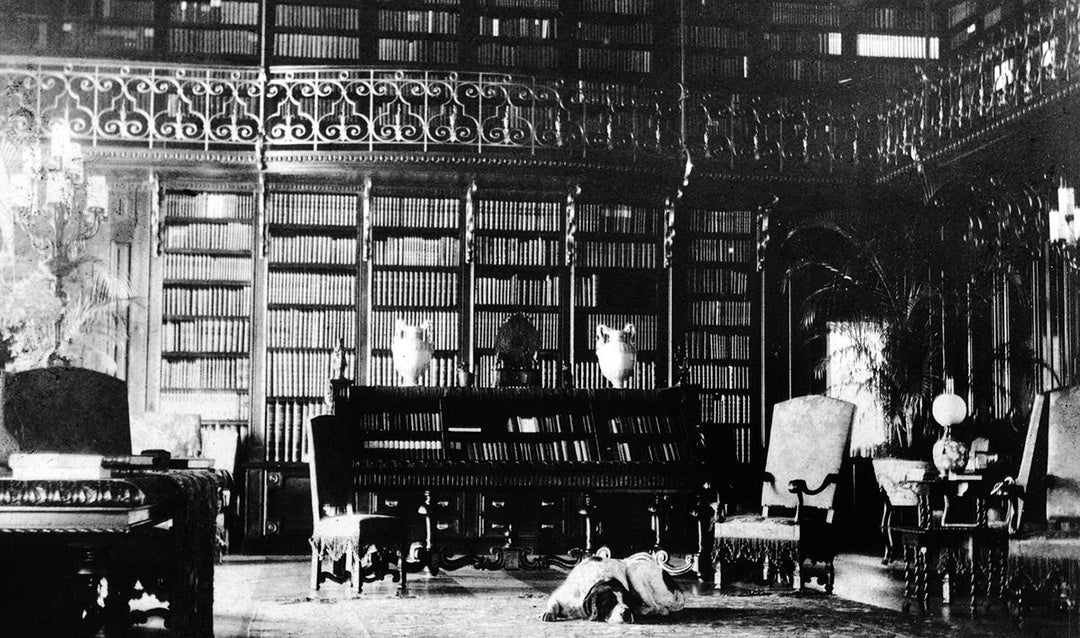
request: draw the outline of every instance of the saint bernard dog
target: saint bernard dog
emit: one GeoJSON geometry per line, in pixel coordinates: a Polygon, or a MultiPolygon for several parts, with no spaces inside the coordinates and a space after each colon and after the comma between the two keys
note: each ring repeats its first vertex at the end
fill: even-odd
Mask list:
{"type": "Polygon", "coordinates": [[[635,616],[662,615],[683,609],[686,599],[678,584],[648,555],[637,555],[626,559],[614,559],[595,556],[584,560],[571,570],[562,584],[552,593],[540,618],[544,621],[555,621],[561,619],[583,619],[613,623],[633,622],[635,616]]]}

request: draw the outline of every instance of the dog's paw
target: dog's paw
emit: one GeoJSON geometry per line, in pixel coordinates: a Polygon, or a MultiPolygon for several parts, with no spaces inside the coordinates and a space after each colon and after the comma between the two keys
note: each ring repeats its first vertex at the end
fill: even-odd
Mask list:
{"type": "Polygon", "coordinates": [[[550,611],[546,611],[539,616],[540,620],[546,622],[554,622],[558,619],[555,613],[549,610],[550,611]]]}

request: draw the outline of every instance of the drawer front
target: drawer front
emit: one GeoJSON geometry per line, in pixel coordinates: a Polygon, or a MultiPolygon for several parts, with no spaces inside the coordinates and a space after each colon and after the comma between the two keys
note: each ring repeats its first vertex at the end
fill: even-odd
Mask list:
{"type": "Polygon", "coordinates": [[[310,536],[312,529],[310,478],[307,472],[288,470],[267,470],[264,475],[266,502],[266,513],[262,533],[267,536],[281,535],[290,536],[310,536]]]}
{"type": "Polygon", "coordinates": [[[520,537],[563,536],[566,530],[567,499],[563,496],[537,495],[529,493],[492,493],[481,495],[480,506],[481,534],[487,536],[503,535],[511,525],[514,532],[520,537]]]}

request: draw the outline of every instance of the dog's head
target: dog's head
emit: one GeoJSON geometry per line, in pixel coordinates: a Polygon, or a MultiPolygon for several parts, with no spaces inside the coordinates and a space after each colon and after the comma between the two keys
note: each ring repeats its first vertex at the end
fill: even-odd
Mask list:
{"type": "Polygon", "coordinates": [[[582,611],[587,619],[593,621],[616,623],[633,622],[631,609],[628,603],[629,593],[625,587],[616,579],[607,579],[594,584],[585,596],[582,605],[582,611]]]}

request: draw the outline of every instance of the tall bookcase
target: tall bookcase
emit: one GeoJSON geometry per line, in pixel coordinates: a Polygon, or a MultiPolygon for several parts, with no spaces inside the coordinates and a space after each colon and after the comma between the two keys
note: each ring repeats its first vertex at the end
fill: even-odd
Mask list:
{"type": "Polygon", "coordinates": [[[358,312],[358,236],[361,197],[356,193],[315,191],[280,184],[267,194],[267,302],[266,393],[264,430],[265,458],[267,462],[297,463],[303,461],[307,443],[303,438],[304,422],[312,416],[323,413],[328,379],[336,374],[335,350],[343,344],[345,354],[351,361],[357,341],[358,312]]]}
{"type": "Polygon", "coordinates": [[[586,198],[576,203],[576,257],[574,267],[573,374],[576,388],[606,388],[608,383],[601,374],[595,351],[597,327],[601,325],[622,330],[626,324],[633,324],[636,331],[637,367],[628,387],[650,389],[664,384],[661,353],[668,347],[664,338],[666,316],[662,309],[666,281],[663,260],[663,208],[649,205],[618,204],[586,198]]]}
{"type": "Polygon", "coordinates": [[[844,19],[841,7],[826,0],[801,0],[786,2],[769,2],[765,8],[763,41],[764,49],[758,62],[761,68],[756,74],[759,78],[774,81],[807,82],[823,84],[835,84],[844,78],[844,67],[841,60],[843,49],[843,35],[842,30],[844,19]]]}
{"type": "Polygon", "coordinates": [[[253,252],[253,223],[256,207],[255,195],[249,190],[187,190],[166,185],[160,194],[158,239],[161,317],[156,407],[163,411],[200,413],[205,420],[231,422],[246,426],[250,415],[250,377],[253,252]]]}
{"type": "Polygon", "coordinates": [[[487,387],[496,386],[496,334],[499,327],[514,314],[521,313],[528,318],[541,334],[537,362],[544,387],[556,387],[561,366],[566,361],[562,356],[567,317],[563,296],[566,289],[564,205],[557,197],[535,197],[530,199],[513,191],[481,193],[473,202],[474,220],[470,265],[471,335],[469,350],[474,357],[478,386],[487,387]]]}
{"type": "Polygon", "coordinates": [[[560,0],[477,0],[476,64],[481,67],[512,68],[541,72],[545,72],[561,67],[560,12],[560,0]]]}
{"type": "Polygon", "coordinates": [[[728,451],[730,459],[748,467],[760,457],[760,435],[755,426],[759,421],[755,380],[760,336],[756,330],[759,309],[755,303],[757,287],[755,229],[757,217],[753,211],[734,209],[688,208],[679,212],[683,220],[683,311],[682,350],[690,381],[702,387],[700,399],[702,428],[711,449],[728,451]]]}
{"type": "Polygon", "coordinates": [[[422,64],[426,66],[453,66],[462,62],[462,0],[376,0],[375,23],[377,27],[376,59],[377,63],[412,64],[422,64]]]}
{"type": "Polygon", "coordinates": [[[428,371],[421,380],[423,385],[445,386],[454,384],[461,346],[461,315],[458,302],[462,299],[462,197],[449,189],[399,188],[375,186],[370,197],[369,222],[365,222],[364,251],[369,250],[370,299],[368,331],[364,336],[367,385],[399,385],[390,350],[397,320],[416,327],[427,321],[431,327],[430,337],[435,351],[428,371]]]}
{"type": "Polygon", "coordinates": [[[253,0],[170,0],[158,9],[166,14],[162,21],[166,26],[164,52],[167,59],[213,59],[217,61],[234,61],[242,63],[258,59],[260,52],[260,3],[253,0]]]}
{"type": "Polygon", "coordinates": [[[699,3],[690,3],[684,8],[685,77],[691,85],[706,86],[749,77],[751,58],[755,50],[757,30],[761,12],[760,3],[743,1],[731,2],[716,0],[706,0],[699,3]]]}

